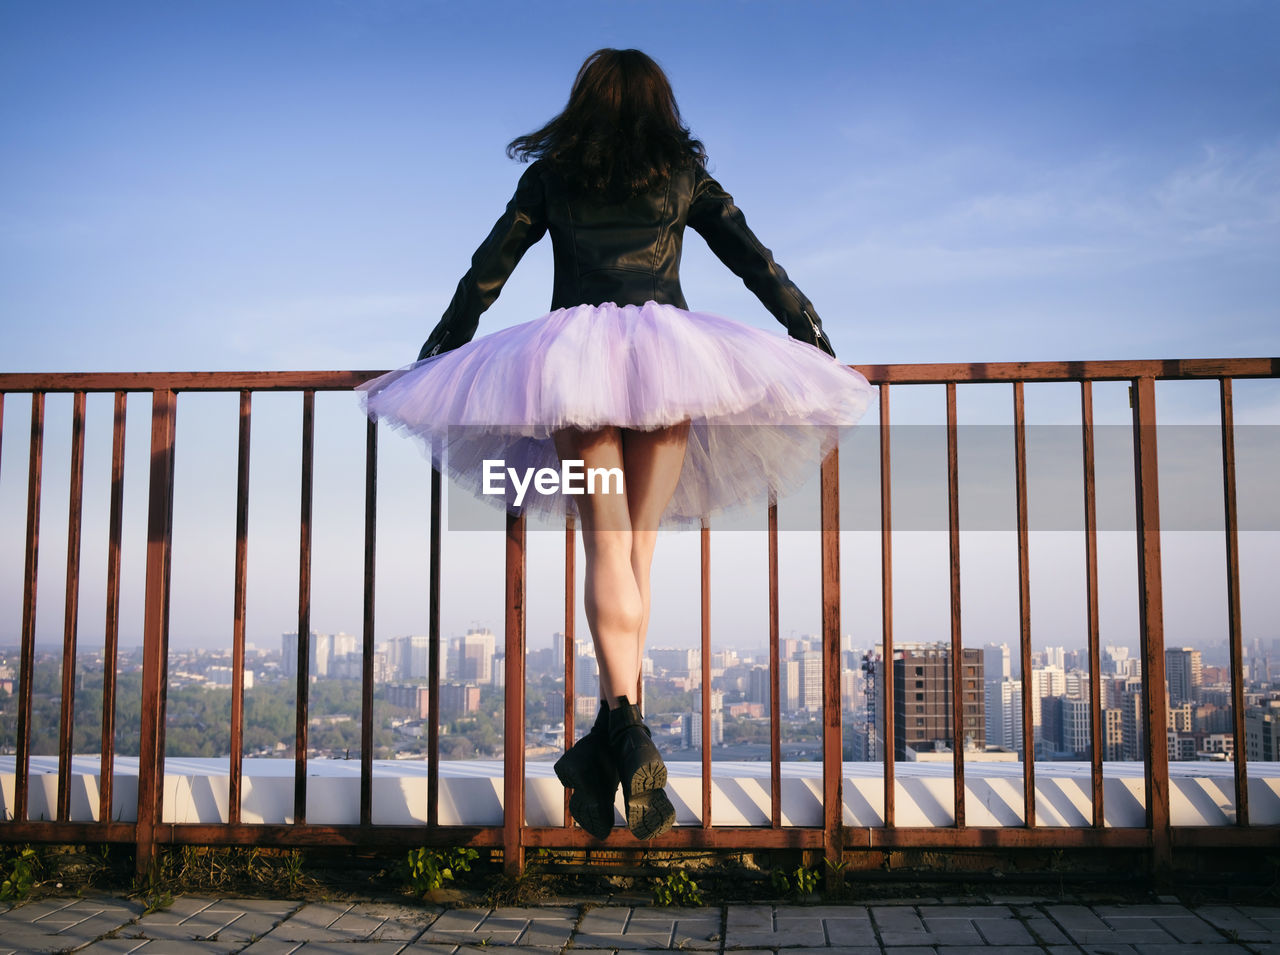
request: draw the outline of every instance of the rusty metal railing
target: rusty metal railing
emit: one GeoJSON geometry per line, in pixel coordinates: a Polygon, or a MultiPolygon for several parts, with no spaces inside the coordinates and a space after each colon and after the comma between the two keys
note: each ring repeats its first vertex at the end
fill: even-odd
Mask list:
{"type": "MultiPolygon", "coordinates": [[[[954,826],[925,828],[897,826],[893,679],[879,680],[884,699],[883,827],[846,826],[843,821],[840,674],[839,474],[836,451],[820,466],[823,816],[820,828],[782,825],[777,504],[770,505],[767,522],[771,813],[766,826],[715,826],[711,809],[710,566],[713,528],[701,530],[702,792],[700,825],[676,827],[649,844],[657,848],[796,848],[814,850],[836,863],[847,849],[1122,846],[1148,850],[1155,870],[1168,871],[1174,846],[1280,843],[1275,828],[1249,824],[1232,385],[1233,379],[1278,377],[1280,359],[1256,359],[857,366],[879,390],[882,658],[891,669],[894,660],[890,400],[894,385],[943,384],[946,394],[947,468],[954,826]],[[1236,826],[1171,828],[1166,719],[1155,382],[1166,378],[1219,381],[1232,703],[1236,826]],[[960,592],[957,385],[1009,382],[1014,414],[1020,657],[1022,678],[1024,826],[995,828],[966,826],[960,592]],[[1092,751],[1092,825],[1078,829],[1036,825],[1031,670],[1030,580],[1024,387],[1029,382],[1076,382],[1080,385],[1092,751]],[[1138,828],[1105,827],[1092,384],[1098,381],[1127,381],[1132,385],[1143,699],[1146,826],[1138,828]]],[[[441,477],[433,471],[430,487],[428,801],[426,826],[381,826],[372,820],[375,537],[377,506],[377,429],[366,425],[360,807],[357,825],[320,825],[306,821],[314,405],[316,392],[348,391],[380,372],[313,372],[0,375],[0,394],[31,394],[13,818],[0,823],[0,841],[112,842],[136,844],[139,872],[150,868],[158,846],[173,844],[270,845],[465,845],[501,848],[507,871],[519,872],[528,847],[579,848],[597,844],[565,815],[563,826],[527,826],[524,815],[525,527],[522,519],[508,518],[506,529],[504,815],[502,826],[439,825],[439,630],[441,551],[441,477]],[[177,395],[190,392],[239,393],[239,415],[234,573],[229,808],[227,823],[163,823],[162,817],[177,395]],[[284,391],[302,395],[297,681],[292,824],[247,824],[242,821],[245,617],[252,405],[255,393],[284,391]],[[28,819],[32,696],[45,396],[56,391],[73,395],[63,661],[58,776],[55,819],[28,819]],[[95,823],[70,820],[70,779],[77,633],[86,394],[114,392],[108,543],[99,812],[95,823]],[[118,654],[125,421],[129,396],[141,392],[152,399],[143,628],[142,725],[136,822],[112,821],[116,658],[118,654]]],[[[565,739],[574,737],[574,525],[565,526],[565,739]]],[[[3,403],[0,399],[0,449],[3,441],[3,403]]]]}

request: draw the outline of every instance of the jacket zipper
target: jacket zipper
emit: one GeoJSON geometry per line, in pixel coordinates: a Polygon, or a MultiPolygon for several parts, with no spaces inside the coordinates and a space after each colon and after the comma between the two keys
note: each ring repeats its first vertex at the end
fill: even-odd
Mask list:
{"type": "Polygon", "coordinates": [[[815,321],[810,314],[806,310],[802,309],[802,314],[808,321],[813,331],[815,339],[815,344],[822,339],[821,333],[815,321]]]}

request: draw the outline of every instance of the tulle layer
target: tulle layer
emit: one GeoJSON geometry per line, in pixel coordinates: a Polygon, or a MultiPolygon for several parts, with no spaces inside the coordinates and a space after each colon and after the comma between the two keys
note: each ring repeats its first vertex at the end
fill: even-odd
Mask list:
{"type": "Polygon", "coordinates": [[[691,420],[689,439],[679,481],[661,525],[694,525],[714,514],[789,493],[812,476],[814,467],[864,413],[874,392],[863,376],[815,347],[720,316],[649,302],[642,306],[577,305],[480,337],[454,350],[411,364],[360,386],[368,415],[420,438],[432,463],[463,489],[495,505],[554,520],[577,510],[575,495],[536,493],[532,485],[517,508],[509,481],[506,495],[485,494],[485,461],[499,461],[519,474],[561,466],[551,435],[561,428],[593,429],[606,425],[649,430],[691,420]]]}

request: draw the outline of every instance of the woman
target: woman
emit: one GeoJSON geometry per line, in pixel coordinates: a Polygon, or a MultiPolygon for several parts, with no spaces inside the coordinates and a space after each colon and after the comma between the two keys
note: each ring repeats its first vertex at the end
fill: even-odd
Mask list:
{"type": "Polygon", "coordinates": [[[414,364],[362,385],[368,413],[425,439],[434,463],[463,487],[511,510],[560,518],[576,512],[586,552],[584,606],[598,661],[601,703],[596,724],[555,764],[576,822],[599,839],[611,832],[616,788],[622,786],[628,828],[640,840],[670,829],[676,814],[663,788],[668,774],[639,709],[641,660],[650,611],[650,569],[659,525],[699,524],[712,513],[793,489],[864,411],[872,391],[863,376],[836,361],[815,309],[751,232],[732,199],[706,171],[704,146],[684,127],[668,80],[656,63],[640,51],[602,49],[583,62],[565,109],[542,128],[511,142],[507,154],[532,162],[414,364]],[[711,314],[688,311],[678,274],[684,226],[691,226],[787,329],[789,339],[711,314]],[[523,253],[549,231],[556,265],[550,314],[473,341],[480,314],[492,304],[523,253]],[[621,475],[621,488],[597,485],[594,494],[544,493],[518,478],[566,462],[621,475]]]}

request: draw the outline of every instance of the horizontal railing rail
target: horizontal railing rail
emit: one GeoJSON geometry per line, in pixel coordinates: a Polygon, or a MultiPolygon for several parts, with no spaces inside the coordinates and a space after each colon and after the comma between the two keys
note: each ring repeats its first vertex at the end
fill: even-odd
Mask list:
{"type": "MultiPolygon", "coordinates": [[[[1154,871],[1168,872],[1174,846],[1280,844],[1277,828],[1250,823],[1248,798],[1232,381],[1280,376],[1280,358],[1233,359],[881,365],[856,366],[878,390],[882,632],[879,649],[884,671],[876,686],[882,705],[883,826],[848,826],[843,821],[839,465],[833,450],[820,469],[822,684],[822,826],[783,825],[777,504],[767,507],[771,816],[764,826],[717,826],[712,816],[710,589],[712,527],[700,534],[701,798],[699,825],[679,825],[650,844],[659,848],[801,848],[820,852],[838,869],[846,849],[1127,846],[1148,851],[1154,871]],[[1195,828],[1170,826],[1169,752],[1165,733],[1152,729],[1167,726],[1155,381],[1213,379],[1219,384],[1236,826],[1195,828]],[[1013,413],[1023,754],[1023,826],[991,828],[966,825],[964,649],[961,622],[957,385],[1007,382],[1013,413]],[[1092,782],[1091,826],[1072,829],[1037,824],[1032,699],[1030,579],[1025,384],[1071,381],[1080,391],[1092,782]],[[946,403],[953,826],[899,826],[896,807],[891,390],[916,383],[944,386],[946,403]],[[1104,812],[1093,382],[1128,381],[1131,385],[1144,738],[1145,826],[1107,827],[1104,812]]],[[[382,373],[376,371],[0,374],[0,451],[4,445],[4,395],[31,395],[12,818],[0,824],[0,840],[135,843],[140,873],[152,866],[158,846],[169,844],[271,845],[275,846],[455,844],[500,848],[507,871],[519,872],[528,847],[582,848],[597,844],[570,820],[566,793],[562,826],[533,826],[525,820],[525,528],[523,518],[508,518],[505,541],[504,819],[500,826],[446,826],[439,823],[441,475],[431,472],[427,613],[429,669],[426,826],[387,826],[373,822],[374,600],[378,478],[376,425],[366,423],[359,822],[355,825],[316,824],[307,820],[315,394],[349,390],[382,373]],[[172,559],[177,399],[184,392],[239,394],[232,639],[229,798],[226,823],[163,822],[170,564],[172,559]],[[292,391],[302,396],[293,811],[288,825],[243,822],[245,618],[249,528],[250,444],[254,394],[292,391]],[[32,706],[46,394],[73,395],[56,811],[50,820],[29,820],[32,706]],[[96,822],[72,821],[70,792],[79,606],[86,394],[113,393],[99,801],[96,822]],[[136,822],[112,822],[126,413],[131,394],[150,396],[151,423],[144,591],[141,731],[136,822]]],[[[564,536],[564,740],[574,740],[575,527],[570,519],[564,536]]]]}

